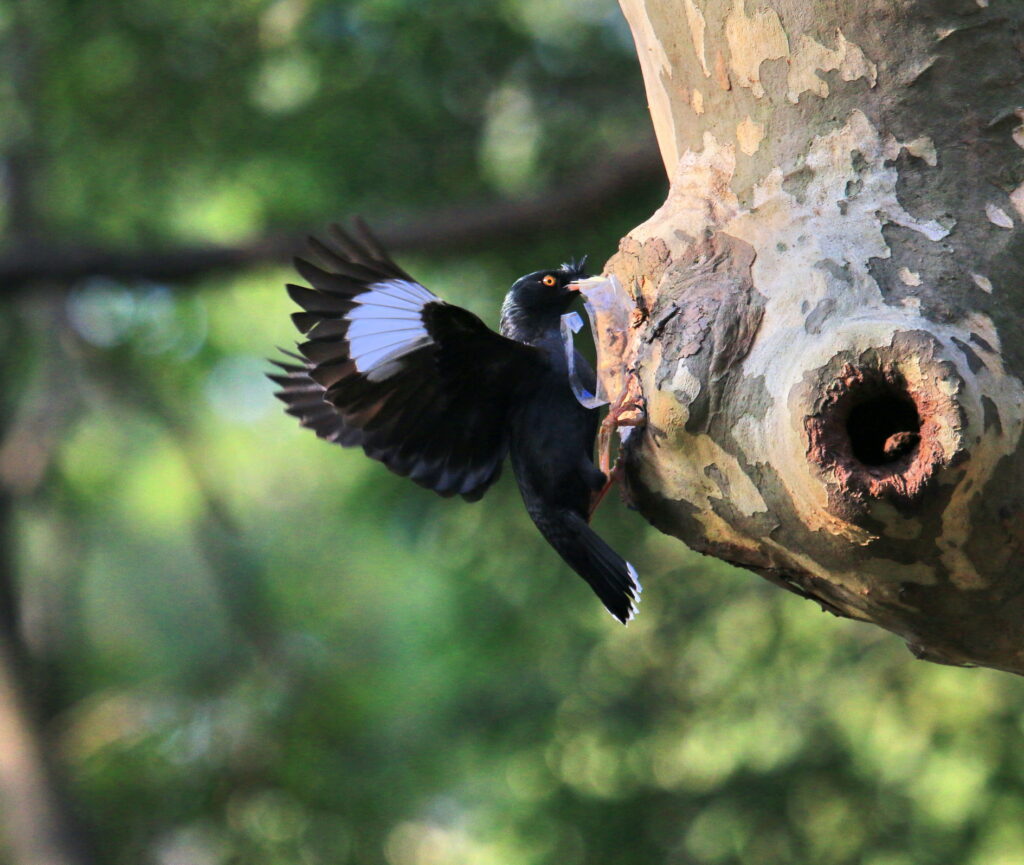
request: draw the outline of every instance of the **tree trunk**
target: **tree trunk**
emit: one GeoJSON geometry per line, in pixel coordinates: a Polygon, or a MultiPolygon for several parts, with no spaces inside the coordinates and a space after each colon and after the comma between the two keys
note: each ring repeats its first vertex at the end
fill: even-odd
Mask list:
{"type": "Polygon", "coordinates": [[[902,636],[918,656],[945,663],[985,665],[1024,674],[1024,454],[1019,446],[1022,425],[1024,202],[1024,3],[999,0],[620,0],[637,44],[657,139],[672,185],[664,206],[627,236],[606,268],[630,289],[639,309],[626,339],[599,336],[602,352],[621,361],[603,373],[608,394],[620,393],[626,376],[634,376],[644,399],[647,424],[623,448],[627,492],[650,522],[701,551],[753,570],[841,615],[873,622],[902,636]]]}

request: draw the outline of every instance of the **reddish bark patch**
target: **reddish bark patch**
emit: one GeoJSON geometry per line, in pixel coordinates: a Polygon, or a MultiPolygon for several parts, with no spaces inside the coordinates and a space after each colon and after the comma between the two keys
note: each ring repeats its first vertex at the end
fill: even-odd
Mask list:
{"type": "Polygon", "coordinates": [[[642,304],[645,310],[650,308],[657,294],[657,288],[665,271],[671,263],[669,250],[664,240],[660,238],[650,238],[642,244],[629,235],[620,241],[618,252],[607,261],[604,267],[604,272],[616,275],[627,290],[639,294],[637,301],[642,304]]]}

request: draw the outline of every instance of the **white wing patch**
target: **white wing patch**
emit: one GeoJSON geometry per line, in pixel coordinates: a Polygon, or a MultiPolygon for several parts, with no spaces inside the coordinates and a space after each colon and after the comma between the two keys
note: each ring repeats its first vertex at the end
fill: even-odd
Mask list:
{"type": "MultiPolygon", "coordinates": [[[[388,363],[431,342],[422,319],[422,311],[425,305],[440,299],[418,283],[401,280],[389,280],[370,285],[366,291],[355,298],[357,305],[343,316],[348,321],[347,336],[349,355],[359,372],[366,374],[388,364],[387,375],[398,371],[398,365],[388,363]]],[[[376,378],[387,378],[386,374],[376,378]]]]}

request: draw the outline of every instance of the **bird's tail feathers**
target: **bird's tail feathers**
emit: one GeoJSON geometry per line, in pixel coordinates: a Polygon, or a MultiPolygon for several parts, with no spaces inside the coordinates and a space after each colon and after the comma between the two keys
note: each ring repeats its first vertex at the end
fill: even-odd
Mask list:
{"type": "Polygon", "coordinates": [[[586,580],[608,610],[616,619],[626,625],[635,615],[642,590],[635,568],[614,551],[577,513],[562,510],[556,518],[542,518],[536,521],[541,532],[572,569],[586,580]]]}

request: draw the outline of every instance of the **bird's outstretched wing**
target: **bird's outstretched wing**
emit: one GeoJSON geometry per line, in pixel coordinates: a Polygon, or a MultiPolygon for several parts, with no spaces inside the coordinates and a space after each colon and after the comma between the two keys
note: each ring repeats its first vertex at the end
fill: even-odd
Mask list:
{"type": "Polygon", "coordinates": [[[345,446],[361,446],[367,455],[384,463],[393,471],[445,496],[459,494],[469,500],[479,499],[499,475],[508,447],[509,412],[517,393],[532,380],[545,362],[538,350],[496,334],[470,311],[445,303],[397,266],[362,221],[356,221],[353,233],[331,225],[328,241],[310,240],[318,265],[299,258],[294,262],[299,273],[313,288],[288,285],[289,294],[304,311],[292,314],[296,327],[309,338],[288,361],[276,362],[284,373],[270,376],[283,388],[276,394],[287,406],[287,410],[321,437],[345,446]]]}

